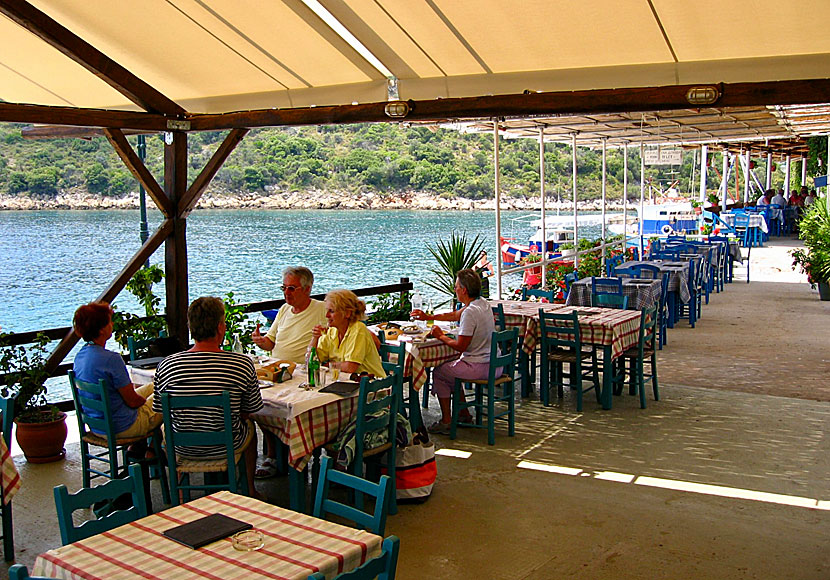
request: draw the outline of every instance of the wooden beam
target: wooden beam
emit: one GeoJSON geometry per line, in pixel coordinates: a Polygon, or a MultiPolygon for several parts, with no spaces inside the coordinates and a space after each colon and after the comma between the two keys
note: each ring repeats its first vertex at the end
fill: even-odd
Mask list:
{"type": "Polygon", "coordinates": [[[111,86],[130,100],[147,111],[175,116],[182,115],[186,112],[182,107],[145,82],[78,36],[24,0],[4,0],[0,5],[0,12],[30,32],[82,66],[111,86]]]}
{"type": "Polygon", "coordinates": [[[173,206],[172,221],[173,229],[165,244],[166,300],[166,314],[170,336],[178,338],[182,344],[188,344],[189,340],[187,325],[187,310],[189,305],[188,284],[188,267],[186,237],[186,218],[181,216],[181,202],[187,189],[187,134],[174,131],[172,143],[166,144],[164,153],[165,169],[164,185],[166,193],[173,206]]]}
{"type": "Polygon", "coordinates": [[[161,187],[133,149],[122,132],[117,129],[105,129],[104,133],[121,159],[133,175],[144,187],[157,206],[166,218],[172,217],[173,209],[172,204],[161,187]]]}
{"type": "MultiPolygon", "coordinates": [[[[89,140],[93,138],[106,137],[105,129],[93,127],[61,126],[55,125],[39,125],[35,126],[29,126],[21,128],[21,134],[24,139],[31,140],[59,139],[64,138],[73,138],[89,140]]],[[[125,136],[138,135],[156,134],[160,131],[153,131],[121,128],[119,129],[125,136]]]]}
{"type": "Polygon", "coordinates": [[[233,129],[226,137],[220,146],[191,185],[181,201],[180,205],[179,216],[185,218],[190,214],[208,185],[230,155],[248,132],[248,129],[233,129]]]}
{"type": "MultiPolygon", "coordinates": [[[[172,220],[166,219],[158,227],[106,289],[100,294],[96,300],[111,303],[132,277],[144,264],[155,251],[167,238],[173,230],[172,220]]],[[[78,337],[71,328],[55,349],[49,356],[45,364],[46,370],[51,373],[56,369],[78,341],[78,337]]]]}
{"type": "MultiPolygon", "coordinates": [[[[86,109],[71,107],[60,107],[40,105],[4,103],[0,102],[0,122],[32,123],[82,127],[107,127],[152,132],[168,131],[168,118],[153,113],[135,112],[95,109],[86,109]]],[[[49,128],[27,128],[24,132],[24,137],[28,134],[36,135],[44,132],[49,128]]],[[[53,135],[60,138],[65,135],[53,135]]]]}
{"type": "MultiPolygon", "coordinates": [[[[408,101],[412,111],[404,118],[390,119],[384,112],[385,102],[361,104],[287,109],[268,109],[219,114],[193,114],[188,117],[193,131],[220,130],[238,127],[250,127],[378,122],[437,121],[453,119],[589,113],[633,112],[684,109],[691,108],[685,93],[691,88],[703,85],[674,85],[659,87],[606,89],[565,92],[535,93],[440,99],[424,101],[408,101]]],[[[713,104],[707,106],[725,107],[820,103],[830,102],[830,79],[722,84],[717,85],[722,96],[713,104]]]]}

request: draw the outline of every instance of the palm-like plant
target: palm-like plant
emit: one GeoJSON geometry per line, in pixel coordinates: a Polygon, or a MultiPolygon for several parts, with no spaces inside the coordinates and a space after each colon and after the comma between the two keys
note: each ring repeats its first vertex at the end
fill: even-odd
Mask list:
{"type": "Polygon", "coordinates": [[[453,303],[455,302],[455,293],[454,288],[457,272],[464,269],[473,267],[483,247],[483,242],[477,234],[472,241],[468,240],[466,233],[459,235],[453,232],[449,241],[439,240],[435,247],[427,245],[428,250],[438,262],[438,267],[429,270],[436,275],[436,279],[424,282],[430,287],[444,294],[448,295],[453,303]]]}
{"type": "Polygon", "coordinates": [[[791,252],[794,259],[793,266],[798,266],[806,273],[811,284],[830,281],[830,215],[824,200],[818,200],[805,212],[799,224],[799,236],[804,242],[805,249],[797,249],[791,252]]]}

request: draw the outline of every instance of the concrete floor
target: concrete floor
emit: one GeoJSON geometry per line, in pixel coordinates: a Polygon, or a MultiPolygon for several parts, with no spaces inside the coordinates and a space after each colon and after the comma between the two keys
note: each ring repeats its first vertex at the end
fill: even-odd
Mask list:
{"type": "MultiPolygon", "coordinates": [[[[615,397],[613,411],[603,411],[590,398],[579,415],[570,396],[546,409],[534,400],[521,401],[515,438],[497,430],[496,447],[487,446],[484,432],[462,429],[457,440],[436,436],[438,452],[469,452],[469,457],[438,456],[439,478],[432,497],[424,505],[401,505],[399,515],[389,517],[387,532],[402,538],[398,579],[474,577],[483,579],[550,578],[708,578],[727,579],[830,578],[830,443],[825,431],[830,420],[830,397],[827,319],[830,303],[822,303],[800,276],[790,272],[786,250],[796,242],[786,240],[752,252],[752,284],[737,280],[724,293],[713,295],[695,330],[682,323],[669,334],[669,345],[660,353],[661,399],[642,411],[634,397],[615,397]]],[[[31,465],[17,457],[24,485],[14,501],[17,561],[31,566],[37,554],[59,544],[51,487],[64,481],[72,490],[80,486],[77,444],[69,444],[67,461],[49,465],[31,465]]],[[[286,479],[276,478],[257,485],[273,502],[286,505],[286,479]]],[[[432,399],[430,417],[438,406],[432,399]]]]}

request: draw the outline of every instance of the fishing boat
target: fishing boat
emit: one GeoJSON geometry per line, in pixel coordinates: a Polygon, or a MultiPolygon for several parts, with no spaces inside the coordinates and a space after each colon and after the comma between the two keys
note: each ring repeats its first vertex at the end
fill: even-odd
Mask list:
{"type": "MultiPolygon", "coordinates": [[[[699,220],[700,216],[695,210],[690,201],[679,201],[666,203],[645,204],[642,209],[642,215],[633,221],[629,220],[625,229],[622,222],[609,224],[609,230],[614,234],[641,235],[666,235],[677,233],[696,232],[699,228],[699,220]]],[[[640,208],[636,206],[632,208],[639,215],[640,208]]]]}

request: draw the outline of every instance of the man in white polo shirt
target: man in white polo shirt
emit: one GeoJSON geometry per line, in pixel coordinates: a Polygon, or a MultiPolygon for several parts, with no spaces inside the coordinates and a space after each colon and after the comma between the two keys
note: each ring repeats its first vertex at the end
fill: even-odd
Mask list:
{"type": "MultiPolygon", "coordinates": [[[[312,329],[317,325],[327,326],[324,302],[310,298],[314,278],[311,271],[304,267],[287,267],[283,273],[283,282],[281,289],[284,294],[286,303],[281,307],[270,329],[265,336],[261,334],[258,326],[252,335],[253,342],[262,349],[270,351],[272,357],[304,364],[306,350],[311,339],[312,329]]],[[[277,472],[274,434],[264,432],[265,448],[265,458],[255,473],[258,478],[273,477],[277,472]]]]}

